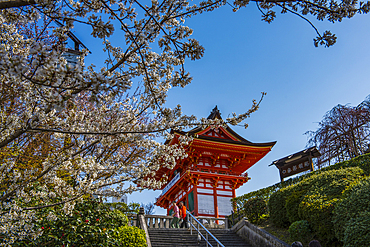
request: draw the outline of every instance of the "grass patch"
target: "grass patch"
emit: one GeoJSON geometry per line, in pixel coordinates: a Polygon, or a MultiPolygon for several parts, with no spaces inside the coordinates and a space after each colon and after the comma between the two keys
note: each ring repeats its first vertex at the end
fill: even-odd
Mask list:
{"type": "Polygon", "coordinates": [[[296,240],[291,239],[290,236],[288,229],[289,228],[279,228],[273,225],[270,220],[271,219],[267,218],[259,222],[258,227],[264,230],[273,235],[279,239],[289,244],[291,244],[296,240]]]}

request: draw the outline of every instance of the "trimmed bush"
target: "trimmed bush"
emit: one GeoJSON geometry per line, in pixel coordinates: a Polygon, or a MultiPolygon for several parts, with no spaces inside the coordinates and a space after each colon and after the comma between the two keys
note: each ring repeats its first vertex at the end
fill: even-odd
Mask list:
{"type": "Polygon", "coordinates": [[[329,170],[352,167],[357,167],[361,168],[364,172],[366,176],[369,176],[370,174],[370,154],[364,154],[366,155],[362,155],[349,160],[334,164],[334,165],[329,166],[322,169],[321,170],[325,171],[329,170]]]}
{"type": "Polygon", "coordinates": [[[343,241],[344,243],[344,247],[354,247],[352,246],[361,247],[368,247],[370,242],[370,213],[369,211],[365,211],[358,214],[358,217],[352,219],[346,224],[346,228],[345,228],[343,241]]]}
{"type": "Polygon", "coordinates": [[[296,185],[296,190],[305,191],[308,193],[315,191],[315,194],[318,190],[323,194],[330,196],[340,196],[343,190],[352,183],[362,178],[364,174],[362,169],[357,167],[350,167],[336,170],[324,171],[301,181],[301,182],[296,185]]]}
{"type": "Polygon", "coordinates": [[[147,246],[146,242],[146,238],[144,230],[141,229],[136,227],[122,226],[117,229],[117,233],[114,234],[115,239],[117,239],[120,247],[145,247],[147,246]]]}
{"type": "Polygon", "coordinates": [[[322,242],[326,243],[325,246],[336,246],[337,241],[333,227],[332,220],[332,213],[334,209],[335,203],[340,199],[334,198],[330,198],[324,195],[316,194],[312,194],[304,197],[302,202],[299,207],[299,213],[301,217],[309,222],[314,232],[322,242]]]}
{"type": "MultiPolygon", "coordinates": [[[[344,233],[349,222],[356,220],[361,225],[365,225],[367,221],[355,218],[366,209],[370,208],[370,182],[360,181],[370,174],[370,154],[366,154],[355,158],[351,160],[339,163],[301,176],[301,177],[290,180],[291,185],[286,187],[287,183],[283,182],[256,192],[252,192],[239,198],[235,198],[239,203],[244,200],[257,195],[267,198],[271,194],[268,202],[268,206],[270,218],[273,224],[278,227],[286,227],[295,221],[306,220],[308,221],[314,234],[320,239],[324,246],[340,246],[344,245],[339,240],[344,241],[344,233]],[[346,199],[350,194],[351,198],[346,199]],[[280,190],[273,192],[275,190],[280,188],[280,190]],[[361,185],[365,188],[360,189],[361,185]]],[[[351,227],[355,227],[352,223],[351,227]]]]}
{"type": "Polygon", "coordinates": [[[268,205],[269,213],[272,223],[278,227],[282,227],[284,228],[289,226],[290,224],[289,220],[287,216],[286,203],[286,199],[290,193],[290,191],[289,186],[288,188],[284,188],[279,190],[272,194],[269,200],[268,205]]]}
{"type": "Polygon", "coordinates": [[[311,227],[308,221],[306,220],[301,220],[299,221],[293,222],[289,228],[290,238],[294,240],[294,241],[298,241],[302,242],[305,246],[313,239],[313,233],[311,229],[311,227]]]}
{"type": "Polygon", "coordinates": [[[323,242],[328,243],[328,246],[335,246],[338,242],[334,230],[334,226],[332,222],[334,206],[342,196],[342,191],[350,185],[363,177],[363,170],[357,167],[350,167],[344,169],[325,171],[316,174],[304,179],[298,183],[282,189],[272,194],[268,203],[269,207],[270,218],[277,227],[286,227],[295,221],[306,220],[310,223],[314,232],[323,242]]]}
{"type": "Polygon", "coordinates": [[[299,205],[301,202],[303,197],[307,192],[307,191],[302,189],[300,190],[296,187],[298,186],[294,186],[291,191],[290,195],[286,197],[286,203],[285,207],[287,212],[287,216],[290,222],[295,222],[300,220],[301,218],[299,217],[298,210],[299,205]]]}
{"type": "Polygon", "coordinates": [[[363,170],[357,167],[348,168],[330,171],[325,171],[302,181],[297,187],[306,188],[307,192],[299,205],[298,212],[300,219],[307,220],[318,237],[328,246],[336,246],[338,243],[334,229],[334,224],[332,224],[334,207],[339,201],[342,196],[342,192],[349,186],[362,178],[363,170]]]}
{"type": "Polygon", "coordinates": [[[243,210],[245,214],[245,215],[250,222],[254,224],[258,223],[261,219],[262,216],[267,213],[267,204],[265,200],[261,198],[251,198],[253,199],[249,199],[245,204],[243,210]]]}
{"type": "Polygon", "coordinates": [[[329,166],[323,168],[297,177],[291,178],[282,182],[280,182],[271,186],[254,191],[248,193],[232,199],[232,201],[236,203],[239,208],[242,208],[245,202],[250,199],[256,197],[260,197],[265,199],[268,201],[271,195],[278,190],[296,184],[300,182],[304,179],[306,179],[314,175],[316,175],[322,172],[329,171],[337,170],[343,168],[353,167],[357,167],[361,168],[366,176],[370,176],[370,154],[365,154],[352,159],[347,161],[342,162],[329,166]]]}
{"type": "Polygon", "coordinates": [[[337,238],[344,242],[344,233],[349,222],[363,212],[370,211],[370,177],[368,177],[355,183],[348,187],[343,193],[343,199],[339,202],[335,208],[334,212],[333,221],[336,234],[337,238]]]}
{"type": "MultiPolygon", "coordinates": [[[[269,208],[270,218],[275,225],[279,227],[288,227],[291,223],[304,219],[299,213],[299,206],[305,196],[314,193],[319,195],[328,196],[332,198],[337,198],[341,197],[341,192],[352,183],[362,177],[363,173],[362,169],[355,167],[350,167],[350,168],[321,172],[305,179],[298,183],[282,189],[276,192],[271,196],[268,204],[269,208]]],[[[331,220],[331,218],[327,220],[331,220]]]]}

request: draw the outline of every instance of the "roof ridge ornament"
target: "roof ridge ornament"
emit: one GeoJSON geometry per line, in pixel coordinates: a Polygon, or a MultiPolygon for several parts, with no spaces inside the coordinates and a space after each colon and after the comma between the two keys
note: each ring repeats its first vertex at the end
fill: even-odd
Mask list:
{"type": "Polygon", "coordinates": [[[217,106],[216,104],[215,109],[214,107],[207,119],[211,119],[213,120],[217,118],[220,119],[222,119],[221,114],[217,106]]]}

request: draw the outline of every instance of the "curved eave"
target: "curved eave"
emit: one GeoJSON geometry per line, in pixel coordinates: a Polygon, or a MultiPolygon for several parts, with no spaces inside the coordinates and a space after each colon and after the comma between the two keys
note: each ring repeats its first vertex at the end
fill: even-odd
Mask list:
{"type": "Polygon", "coordinates": [[[254,146],[242,144],[225,143],[223,142],[195,139],[191,145],[195,149],[201,151],[218,152],[230,154],[232,156],[234,155],[239,157],[243,157],[239,164],[238,164],[232,168],[232,171],[240,174],[244,172],[264,157],[268,153],[272,150],[271,149],[276,142],[269,143],[271,145],[261,146],[254,146]]]}
{"type": "Polygon", "coordinates": [[[164,200],[177,189],[179,190],[178,186],[180,182],[181,182],[189,175],[186,173],[184,173],[174,185],[173,183],[173,186],[167,191],[163,195],[161,194],[157,199],[155,203],[155,205],[160,206],[161,203],[160,202],[164,200]]]}
{"type": "MultiPolygon", "coordinates": [[[[276,143],[276,141],[263,143],[255,143],[248,141],[244,139],[239,136],[243,141],[237,141],[228,139],[218,138],[208,136],[204,136],[200,135],[196,136],[198,134],[189,134],[189,135],[194,137],[195,135],[194,141],[198,139],[203,140],[211,141],[220,143],[231,144],[247,146],[252,147],[268,147],[272,148],[276,143]]],[[[176,131],[171,131],[172,134],[179,135],[185,135],[190,132],[176,131]]],[[[170,144],[176,142],[176,140],[174,140],[178,138],[174,138],[166,141],[165,144],[170,144]]]]}
{"type": "Polygon", "coordinates": [[[207,138],[197,138],[192,141],[191,146],[195,148],[196,147],[204,149],[213,150],[211,149],[218,150],[233,153],[260,154],[260,152],[269,152],[275,144],[276,142],[265,143],[261,143],[261,145],[248,144],[237,142],[233,142],[229,140],[225,141],[221,139],[211,138],[213,139],[207,138]]]}
{"type": "MultiPolygon", "coordinates": [[[[246,155],[246,159],[240,162],[237,166],[233,167],[233,171],[241,174],[247,170],[257,162],[263,158],[267,153],[271,151],[272,147],[276,144],[276,141],[272,142],[264,143],[246,143],[229,140],[222,139],[218,138],[199,136],[199,138],[195,138],[189,146],[200,151],[209,151],[227,153],[231,155],[246,155]]],[[[168,168],[160,168],[157,172],[155,178],[159,179],[170,171],[168,168]]],[[[177,142],[177,136],[170,141],[168,145],[173,144],[177,142]]],[[[172,132],[176,135],[181,135],[185,132],[176,131],[172,132]]]]}

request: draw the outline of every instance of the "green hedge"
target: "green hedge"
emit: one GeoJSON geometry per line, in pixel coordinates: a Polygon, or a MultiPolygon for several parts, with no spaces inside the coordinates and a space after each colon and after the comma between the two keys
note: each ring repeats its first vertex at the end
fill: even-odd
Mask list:
{"type": "Polygon", "coordinates": [[[298,241],[302,242],[304,246],[307,246],[312,239],[313,239],[313,233],[310,225],[308,221],[306,220],[299,220],[301,221],[297,221],[293,222],[289,228],[290,238],[294,240],[294,241],[298,241]]]}
{"type": "MultiPolygon", "coordinates": [[[[360,214],[364,212],[370,211],[370,176],[364,179],[353,184],[346,189],[343,193],[343,199],[340,200],[334,211],[333,221],[336,234],[337,238],[344,241],[345,237],[345,233],[347,226],[351,220],[356,218],[360,214]]],[[[368,227],[370,230],[370,225],[368,227]]]]}
{"type": "Polygon", "coordinates": [[[283,227],[288,227],[291,223],[304,219],[299,213],[299,207],[304,197],[312,191],[320,195],[327,195],[335,197],[340,197],[342,192],[348,185],[356,180],[363,175],[362,169],[354,167],[353,168],[349,168],[337,170],[335,172],[331,171],[325,171],[311,176],[303,180],[296,184],[289,186],[278,191],[271,195],[268,205],[271,220],[276,226],[283,227]]]}
{"type": "Polygon", "coordinates": [[[286,198],[290,195],[290,191],[289,188],[284,188],[282,189],[277,191],[273,194],[270,197],[268,204],[270,219],[273,223],[275,225],[278,227],[288,227],[290,224],[289,219],[287,215],[287,211],[285,206],[286,204],[286,198]]]}
{"type": "MultiPolygon", "coordinates": [[[[319,201],[324,200],[324,199],[330,201],[335,198],[339,199],[342,195],[342,191],[348,186],[363,176],[363,170],[357,167],[350,167],[348,168],[321,172],[303,180],[294,186],[294,190],[291,195],[288,196],[286,202],[287,214],[292,224],[295,220],[307,219],[308,221],[307,211],[315,210],[317,209],[310,209],[306,204],[304,207],[300,204],[305,200],[307,200],[310,195],[316,195],[319,201]]],[[[322,219],[328,227],[333,227],[331,223],[331,217],[327,218],[322,219]]],[[[319,211],[317,211],[319,217],[321,217],[319,211]]],[[[313,207],[316,207],[316,204],[312,204],[313,207]]],[[[314,222],[310,221],[314,226],[314,222]]]]}
{"type": "Polygon", "coordinates": [[[356,167],[351,167],[347,168],[342,168],[338,170],[324,171],[317,173],[302,180],[298,183],[282,189],[271,195],[268,205],[269,207],[270,218],[275,225],[279,227],[288,227],[291,223],[303,220],[307,220],[311,225],[314,232],[327,246],[336,246],[338,242],[335,235],[334,226],[332,222],[333,211],[336,204],[342,196],[342,191],[359,179],[363,177],[363,169],[356,167]]]}
{"type": "Polygon", "coordinates": [[[299,207],[299,211],[301,218],[308,221],[312,227],[313,230],[320,240],[325,243],[325,246],[336,246],[337,241],[333,227],[332,218],[332,214],[335,205],[338,200],[337,198],[331,198],[324,195],[314,193],[309,195],[305,196],[302,202],[299,207]]]}
{"type": "MultiPolygon", "coordinates": [[[[369,246],[355,240],[354,234],[350,232],[358,229],[356,233],[367,234],[368,229],[370,229],[369,220],[357,216],[362,215],[367,215],[370,210],[370,178],[363,179],[370,174],[370,154],[366,154],[355,158],[351,160],[339,163],[269,187],[242,196],[234,199],[239,206],[252,198],[260,197],[268,200],[268,208],[271,220],[274,225],[278,227],[286,227],[291,225],[292,229],[297,229],[297,222],[307,221],[311,227],[313,233],[323,244],[323,246],[343,246],[343,242],[347,246],[369,246]]],[[[361,238],[359,234],[356,238],[361,238]]]]}
{"type": "Polygon", "coordinates": [[[354,247],[352,246],[361,247],[368,247],[370,242],[370,213],[369,211],[365,211],[360,213],[356,217],[352,219],[346,224],[346,228],[345,228],[343,241],[344,243],[344,247],[354,247]]]}
{"type": "Polygon", "coordinates": [[[365,154],[343,162],[337,163],[333,165],[323,168],[320,170],[318,171],[337,170],[341,168],[356,167],[357,167],[361,168],[364,172],[365,175],[368,176],[370,175],[370,154],[365,154]]]}
{"type": "Polygon", "coordinates": [[[281,189],[298,183],[304,179],[308,178],[314,175],[325,171],[336,170],[341,169],[339,168],[357,167],[361,168],[366,176],[370,176],[370,154],[366,154],[357,157],[350,160],[338,163],[303,175],[289,179],[285,181],[277,183],[271,186],[254,191],[248,193],[238,197],[231,200],[236,203],[237,207],[242,208],[245,203],[250,199],[256,197],[263,198],[268,201],[271,195],[275,192],[281,189]]]}
{"type": "Polygon", "coordinates": [[[117,229],[117,233],[114,234],[114,236],[118,241],[119,242],[118,246],[123,247],[147,247],[145,231],[136,227],[122,226],[117,229]]]}
{"type": "Polygon", "coordinates": [[[286,198],[285,203],[286,212],[290,223],[292,223],[300,220],[301,219],[299,216],[298,212],[299,204],[301,203],[302,199],[307,192],[307,190],[304,190],[302,187],[298,186],[292,186],[290,190],[289,194],[286,198]]]}
{"type": "Polygon", "coordinates": [[[258,223],[261,219],[263,215],[267,214],[267,205],[266,200],[265,200],[262,198],[251,198],[253,199],[249,199],[245,204],[243,210],[245,214],[245,215],[250,222],[254,224],[258,223]]]}
{"type": "Polygon", "coordinates": [[[243,208],[244,204],[250,199],[255,198],[262,198],[268,201],[271,195],[277,191],[281,189],[291,185],[297,183],[302,180],[303,177],[296,177],[285,181],[277,183],[271,186],[257,190],[258,191],[253,191],[238,197],[233,198],[231,201],[235,203],[238,208],[243,208]]]}

